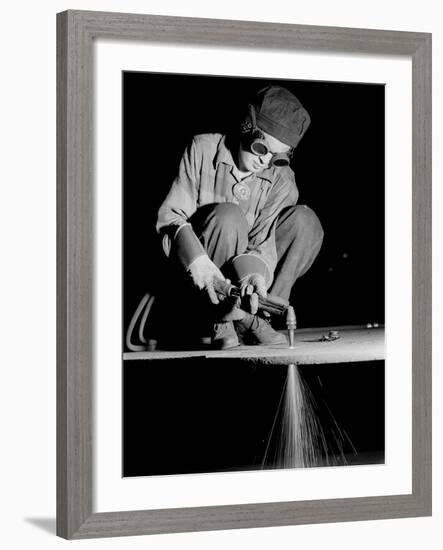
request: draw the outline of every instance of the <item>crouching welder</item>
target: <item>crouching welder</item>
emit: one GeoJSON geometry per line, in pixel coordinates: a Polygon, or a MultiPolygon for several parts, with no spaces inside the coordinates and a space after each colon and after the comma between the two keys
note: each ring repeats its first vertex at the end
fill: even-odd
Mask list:
{"type": "Polygon", "coordinates": [[[268,86],[258,92],[250,104],[238,131],[231,136],[216,133],[196,135],[184,152],[177,175],[167,196],[158,212],[157,229],[163,236],[163,249],[168,257],[174,257],[199,291],[207,295],[216,312],[212,329],[212,345],[221,350],[239,345],[239,334],[245,343],[266,344],[286,343],[286,337],[273,329],[268,320],[257,314],[258,296],[265,297],[267,292],[288,301],[294,282],[308,270],[320,250],[323,238],[322,227],[315,213],[305,205],[297,205],[298,192],[293,171],[289,165],[292,154],[310,124],[310,117],[297,98],[285,88],[278,86],[268,86]],[[249,307],[238,301],[228,310],[219,303],[219,296],[215,290],[219,281],[226,281],[225,277],[240,287],[249,307]]]}

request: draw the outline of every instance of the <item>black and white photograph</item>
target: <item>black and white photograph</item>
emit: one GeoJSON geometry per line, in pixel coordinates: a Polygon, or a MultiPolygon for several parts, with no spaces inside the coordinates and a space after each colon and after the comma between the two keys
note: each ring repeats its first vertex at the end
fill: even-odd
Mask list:
{"type": "Polygon", "coordinates": [[[443,400],[439,397],[443,379],[443,257],[438,236],[443,235],[443,156],[438,154],[443,134],[443,21],[440,2],[322,0],[258,2],[188,0],[37,2],[22,0],[2,5],[2,190],[2,364],[2,547],[8,550],[64,550],[68,541],[84,550],[268,550],[276,547],[315,550],[441,550],[443,535],[443,400]]]}
{"type": "Polygon", "coordinates": [[[135,72],[122,73],[123,108],[123,382],[123,477],[382,464],[385,460],[385,365],[384,361],[385,281],[385,86],[374,84],[135,72]]]}

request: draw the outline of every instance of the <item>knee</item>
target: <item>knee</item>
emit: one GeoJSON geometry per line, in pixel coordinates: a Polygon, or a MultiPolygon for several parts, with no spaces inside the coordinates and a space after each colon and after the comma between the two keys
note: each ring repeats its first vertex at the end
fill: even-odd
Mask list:
{"type": "Polygon", "coordinates": [[[249,227],[245,217],[240,207],[233,203],[214,203],[199,207],[198,209],[190,219],[193,229],[199,237],[204,233],[216,234],[222,236],[227,239],[246,239],[249,231],[249,227]]]}
{"type": "Polygon", "coordinates": [[[295,205],[287,208],[282,214],[283,222],[286,225],[285,230],[297,234],[301,232],[310,234],[314,239],[320,243],[323,241],[324,233],[320,220],[314,211],[309,207],[305,205],[295,205]]]}
{"type": "Polygon", "coordinates": [[[231,229],[237,231],[244,231],[248,232],[248,225],[244,214],[240,207],[233,203],[220,203],[215,205],[213,210],[214,220],[218,226],[227,230],[231,229]]]}
{"type": "Polygon", "coordinates": [[[318,236],[319,240],[323,240],[324,233],[323,228],[319,219],[315,212],[311,208],[306,205],[297,205],[295,208],[295,212],[294,214],[296,223],[305,228],[309,229],[318,236]]]}

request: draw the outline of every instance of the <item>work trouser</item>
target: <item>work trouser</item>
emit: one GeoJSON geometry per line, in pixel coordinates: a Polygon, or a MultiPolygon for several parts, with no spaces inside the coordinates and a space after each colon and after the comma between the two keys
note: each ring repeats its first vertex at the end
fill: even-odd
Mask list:
{"type": "MultiPolygon", "coordinates": [[[[289,206],[281,212],[277,220],[275,230],[275,236],[277,256],[277,263],[272,284],[268,291],[272,294],[288,300],[295,281],[309,269],[319,252],[322,244],[323,232],[319,219],[311,209],[305,205],[289,206]]],[[[194,231],[202,243],[212,261],[229,277],[229,261],[237,255],[247,251],[249,226],[240,207],[233,203],[219,203],[200,207],[190,220],[194,231]]]]}

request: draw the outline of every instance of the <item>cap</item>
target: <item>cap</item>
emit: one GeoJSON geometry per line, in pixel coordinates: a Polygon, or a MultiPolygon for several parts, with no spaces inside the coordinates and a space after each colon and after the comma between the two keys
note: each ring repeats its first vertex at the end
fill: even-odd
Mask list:
{"type": "Polygon", "coordinates": [[[260,90],[257,94],[254,104],[256,123],[260,129],[282,142],[292,147],[296,147],[306,131],[310,124],[311,119],[308,113],[296,96],[283,87],[271,85],[260,90]]]}

